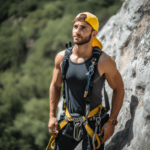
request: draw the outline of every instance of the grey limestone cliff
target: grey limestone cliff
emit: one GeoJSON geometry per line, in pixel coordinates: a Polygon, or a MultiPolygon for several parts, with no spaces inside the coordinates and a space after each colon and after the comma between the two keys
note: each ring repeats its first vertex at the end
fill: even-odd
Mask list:
{"type": "MultiPolygon", "coordinates": [[[[113,136],[106,142],[105,150],[150,150],[150,0],[126,0],[116,15],[112,16],[103,27],[98,34],[98,39],[102,42],[103,46],[103,50],[115,60],[118,69],[121,74],[124,83],[125,93],[123,104],[120,112],[118,116],[118,120],[119,122],[115,129],[113,136]]],[[[106,82],[106,88],[109,94],[110,103],[111,102],[112,96],[112,90],[106,82]]]]}

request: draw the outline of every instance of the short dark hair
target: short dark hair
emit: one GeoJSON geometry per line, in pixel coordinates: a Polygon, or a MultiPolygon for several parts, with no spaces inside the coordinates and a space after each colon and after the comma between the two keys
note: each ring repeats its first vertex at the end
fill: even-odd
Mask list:
{"type": "MultiPolygon", "coordinates": [[[[74,19],[73,23],[75,23],[77,21],[86,21],[84,20],[88,17],[87,16],[86,14],[80,14],[79,16],[74,19]]],[[[95,31],[91,25],[87,22],[92,28],[92,31],[95,31]]]]}
{"type": "Polygon", "coordinates": [[[88,17],[87,16],[86,14],[80,14],[79,16],[74,19],[73,23],[75,23],[77,21],[86,21],[84,20],[88,17]]]}

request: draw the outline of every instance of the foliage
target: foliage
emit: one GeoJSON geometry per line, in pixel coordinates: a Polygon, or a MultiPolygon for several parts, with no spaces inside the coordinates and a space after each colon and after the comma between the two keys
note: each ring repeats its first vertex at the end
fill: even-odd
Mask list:
{"type": "Polygon", "coordinates": [[[108,19],[118,11],[122,4],[120,0],[61,0],[9,0],[8,1],[0,0],[0,14],[1,12],[0,21],[1,24],[0,29],[0,104],[0,132],[0,149],[11,150],[38,150],[45,149],[46,146],[50,137],[47,126],[49,118],[49,88],[52,77],[55,56],[60,51],[65,49],[65,41],[72,41],[72,28],[73,24],[72,22],[78,13],[86,11],[91,12],[97,16],[99,20],[101,29],[108,19]]]}
{"type": "Polygon", "coordinates": [[[4,70],[13,66],[18,67],[19,67],[21,63],[25,61],[27,53],[28,49],[27,51],[26,43],[26,39],[19,24],[15,24],[13,26],[9,19],[2,24],[0,31],[0,43],[1,47],[0,54],[0,70],[4,70]]]}

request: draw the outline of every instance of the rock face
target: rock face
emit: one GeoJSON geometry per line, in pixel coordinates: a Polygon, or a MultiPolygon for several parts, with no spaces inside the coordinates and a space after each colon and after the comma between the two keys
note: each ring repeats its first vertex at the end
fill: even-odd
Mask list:
{"type": "MultiPolygon", "coordinates": [[[[116,15],[112,16],[103,27],[98,34],[98,39],[102,42],[103,46],[103,50],[115,60],[118,69],[121,74],[124,84],[125,93],[124,100],[121,110],[118,116],[118,120],[119,122],[115,129],[113,136],[106,142],[105,150],[150,150],[150,0],[126,0],[116,15]]],[[[112,95],[112,91],[106,81],[106,89],[108,93],[111,104],[112,95]]]]}
{"type": "MultiPolygon", "coordinates": [[[[102,42],[103,46],[103,51],[113,58],[116,62],[117,68],[121,74],[124,84],[125,93],[124,100],[121,110],[118,116],[118,120],[119,122],[115,129],[113,136],[106,142],[105,150],[150,150],[150,0],[126,0],[116,15],[112,16],[103,27],[98,34],[98,39],[102,42]]],[[[110,102],[111,104],[112,95],[112,91],[106,80],[106,89],[108,93],[110,102]]],[[[80,148],[76,149],[80,150],[80,148]]]]}

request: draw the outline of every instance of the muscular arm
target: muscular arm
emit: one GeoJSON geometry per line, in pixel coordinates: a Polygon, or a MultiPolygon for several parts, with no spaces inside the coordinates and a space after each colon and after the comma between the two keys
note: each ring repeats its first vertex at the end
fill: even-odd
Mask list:
{"type": "Polygon", "coordinates": [[[102,57],[99,62],[98,67],[100,74],[105,74],[105,77],[109,85],[113,90],[112,105],[112,107],[110,117],[116,119],[117,119],[118,114],[121,108],[124,96],[124,86],[121,75],[120,74],[116,67],[116,64],[114,60],[109,56],[105,53],[102,53],[104,54],[100,57],[102,57]]]}
{"type": "Polygon", "coordinates": [[[122,105],[124,96],[124,86],[121,75],[120,74],[116,67],[116,65],[115,61],[111,58],[110,57],[107,61],[107,67],[105,67],[105,77],[109,85],[113,90],[112,105],[112,107],[110,117],[111,118],[117,119],[117,117],[122,105]]]}
{"type": "Polygon", "coordinates": [[[49,95],[50,99],[50,117],[56,117],[56,111],[59,99],[60,99],[61,91],[61,86],[56,86],[55,84],[51,83],[49,93],[50,97],[49,95]]]}
{"type": "Polygon", "coordinates": [[[62,86],[62,82],[63,82],[61,77],[62,75],[61,70],[61,66],[64,56],[64,51],[61,52],[60,52],[56,55],[55,62],[55,67],[53,71],[53,77],[52,81],[50,85],[49,94],[50,109],[50,113],[49,126],[48,124],[50,134],[51,134],[56,137],[56,136],[58,133],[58,122],[56,118],[56,111],[59,99],[60,99],[61,92],[62,86]],[[53,129],[55,126],[55,131],[53,131],[53,129]]]}
{"type": "MultiPolygon", "coordinates": [[[[116,64],[114,60],[109,56],[105,53],[103,53],[102,58],[98,65],[99,67],[99,72],[105,74],[105,77],[109,85],[113,90],[112,102],[112,106],[110,116],[110,118],[115,119],[117,119],[117,117],[122,105],[124,96],[124,86],[121,75],[120,74],[116,67],[116,64]]],[[[105,130],[104,133],[104,138],[103,142],[107,141],[112,134],[113,134],[114,130],[112,125],[107,122],[103,129],[105,130]],[[106,127],[107,129],[111,125],[112,130],[111,131],[107,131],[109,132],[106,138],[105,131],[107,135],[106,127]]]]}

